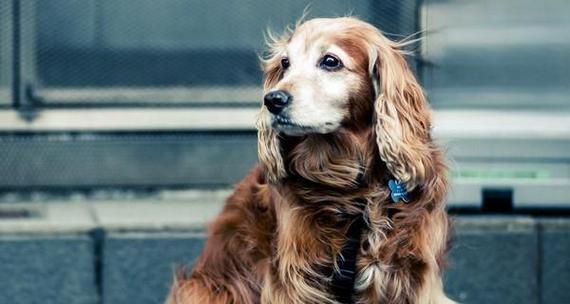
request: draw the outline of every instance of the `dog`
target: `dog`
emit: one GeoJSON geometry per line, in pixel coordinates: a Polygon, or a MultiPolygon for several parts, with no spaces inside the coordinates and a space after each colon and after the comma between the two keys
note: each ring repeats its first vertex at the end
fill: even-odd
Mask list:
{"type": "Polygon", "coordinates": [[[443,292],[442,276],[449,236],[449,222],[445,209],[448,185],[444,155],[431,138],[431,111],[424,94],[406,60],[405,43],[389,40],[375,27],[354,17],[312,19],[299,24],[281,37],[270,36],[268,56],[264,59],[264,101],[257,121],[259,165],[237,185],[221,213],[209,228],[209,236],[203,252],[190,273],[180,272],[173,284],[168,300],[170,304],[203,303],[357,303],[428,304],[454,303],[443,292]]]}

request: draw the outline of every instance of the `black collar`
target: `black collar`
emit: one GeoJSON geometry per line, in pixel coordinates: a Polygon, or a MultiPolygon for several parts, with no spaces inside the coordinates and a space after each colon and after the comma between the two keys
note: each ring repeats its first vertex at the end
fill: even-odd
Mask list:
{"type": "Polygon", "coordinates": [[[339,303],[348,304],[353,303],[352,299],[354,292],[354,288],[356,276],[356,269],[357,257],[360,246],[360,241],[362,232],[365,227],[364,214],[359,214],[352,222],[350,225],[346,235],[346,241],[337,260],[338,269],[333,271],[333,275],[331,285],[331,291],[339,303]]]}

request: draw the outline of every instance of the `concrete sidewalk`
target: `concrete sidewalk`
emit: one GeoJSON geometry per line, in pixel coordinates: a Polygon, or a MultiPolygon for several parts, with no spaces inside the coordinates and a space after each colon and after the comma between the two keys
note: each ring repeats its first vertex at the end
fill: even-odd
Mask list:
{"type": "MultiPolygon", "coordinates": [[[[16,215],[20,218],[0,219],[0,303],[161,303],[165,297],[172,278],[175,265],[191,265],[202,249],[205,240],[204,225],[220,211],[228,191],[199,191],[192,197],[174,198],[164,201],[115,201],[75,203],[71,202],[36,204],[0,204],[0,213],[16,215]]],[[[570,303],[570,218],[549,219],[520,216],[456,216],[455,220],[456,234],[449,267],[446,273],[446,289],[453,298],[464,303],[545,303],[570,303]]]]}

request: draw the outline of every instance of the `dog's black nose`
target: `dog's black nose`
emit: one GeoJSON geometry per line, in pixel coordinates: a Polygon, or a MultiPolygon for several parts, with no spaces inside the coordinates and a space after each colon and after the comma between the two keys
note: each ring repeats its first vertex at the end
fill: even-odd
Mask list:
{"type": "Polygon", "coordinates": [[[291,102],[292,98],[290,94],[285,91],[281,90],[275,90],[277,91],[272,91],[268,93],[264,96],[264,103],[267,108],[270,112],[274,114],[278,114],[291,102]]]}

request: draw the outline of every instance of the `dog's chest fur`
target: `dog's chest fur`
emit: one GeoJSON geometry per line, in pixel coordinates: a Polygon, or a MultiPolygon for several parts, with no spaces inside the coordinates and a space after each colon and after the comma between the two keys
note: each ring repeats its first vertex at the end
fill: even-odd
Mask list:
{"type": "MultiPolygon", "coordinates": [[[[273,299],[276,293],[283,293],[283,299],[291,296],[294,303],[337,303],[331,284],[340,254],[347,240],[347,231],[355,216],[342,214],[340,208],[332,204],[323,208],[323,204],[314,209],[309,206],[291,206],[292,198],[288,197],[281,200],[277,198],[275,202],[276,219],[278,223],[274,241],[272,263],[265,279],[263,292],[268,303],[273,299]]],[[[389,260],[381,260],[378,252],[386,243],[393,227],[390,220],[385,216],[377,217],[380,206],[363,206],[362,212],[375,212],[374,216],[365,215],[365,224],[361,230],[360,243],[357,248],[356,283],[353,290],[353,299],[362,299],[363,303],[369,303],[370,290],[377,286],[387,285],[389,280],[398,279],[390,273],[394,267],[387,266],[393,263],[389,260]]],[[[393,292],[386,289],[386,293],[393,292]]],[[[376,298],[380,295],[372,295],[376,298]]]]}

